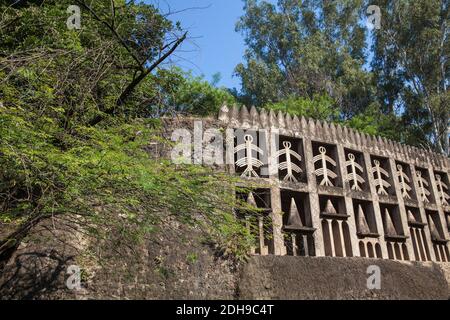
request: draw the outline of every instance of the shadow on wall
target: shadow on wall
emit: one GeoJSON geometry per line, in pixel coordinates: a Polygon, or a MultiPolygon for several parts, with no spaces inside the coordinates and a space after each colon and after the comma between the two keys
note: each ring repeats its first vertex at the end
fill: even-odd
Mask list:
{"type": "Polygon", "coordinates": [[[15,257],[13,265],[8,267],[6,271],[2,276],[3,280],[0,285],[0,294],[3,299],[32,299],[38,296],[45,296],[63,289],[65,271],[70,262],[73,258],[72,256],[64,257],[54,250],[37,252],[36,251],[19,254],[15,257]]]}

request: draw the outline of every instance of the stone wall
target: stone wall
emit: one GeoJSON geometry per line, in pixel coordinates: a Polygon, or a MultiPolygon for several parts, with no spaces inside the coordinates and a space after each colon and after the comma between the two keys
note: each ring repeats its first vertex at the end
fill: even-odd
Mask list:
{"type": "MultiPolygon", "coordinates": [[[[256,188],[248,194],[237,194],[240,198],[260,208],[266,213],[255,218],[260,230],[253,231],[260,241],[253,253],[259,254],[318,256],[363,257],[409,261],[423,261],[450,262],[450,257],[448,245],[450,222],[449,172],[450,159],[442,155],[382,138],[365,134],[346,127],[312,119],[292,117],[281,112],[277,114],[271,111],[223,106],[218,117],[220,125],[227,135],[225,157],[228,161],[227,170],[242,177],[246,186],[262,182],[266,187],[256,188]],[[269,229],[263,226],[270,222],[269,229]]],[[[247,220],[252,214],[244,212],[239,215],[247,220]]]]}
{"type": "Polygon", "coordinates": [[[240,299],[389,299],[448,299],[447,284],[444,276],[439,266],[433,262],[425,266],[420,263],[403,263],[387,260],[377,260],[375,264],[379,266],[381,276],[380,289],[367,289],[367,268],[375,263],[373,259],[361,258],[302,257],[278,256],[255,256],[243,267],[238,293],[240,299]]]}

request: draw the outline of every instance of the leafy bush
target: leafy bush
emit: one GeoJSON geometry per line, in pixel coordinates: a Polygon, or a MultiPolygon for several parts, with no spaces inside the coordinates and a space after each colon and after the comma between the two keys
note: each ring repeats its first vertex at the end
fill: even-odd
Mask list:
{"type": "Polygon", "coordinates": [[[199,166],[176,166],[168,161],[152,159],[143,149],[151,139],[159,139],[158,132],[159,120],[136,119],[129,123],[116,120],[115,125],[99,128],[80,126],[74,127],[70,135],[60,128],[54,120],[17,108],[2,107],[0,111],[0,134],[2,141],[0,148],[0,165],[3,169],[0,176],[0,222],[20,227],[37,218],[46,218],[55,215],[70,215],[93,236],[99,239],[108,237],[111,228],[121,229],[122,242],[139,241],[159,228],[167,216],[171,215],[183,223],[191,224],[204,230],[223,252],[243,259],[252,241],[246,229],[234,218],[232,209],[233,198],[230,187],[234,182],[230,177],[199,166]]]}

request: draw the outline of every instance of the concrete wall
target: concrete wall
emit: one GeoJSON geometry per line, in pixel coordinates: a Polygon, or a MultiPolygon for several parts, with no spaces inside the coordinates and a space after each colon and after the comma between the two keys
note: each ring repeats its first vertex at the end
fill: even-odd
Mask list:
{"type": "Polygon", "coordinates": [[[448,299],[448,286],[442,271],[438,264],[433,263],[428,266],[424,266],[417,263],[411,264],[387,260],[380,260],[360,258],[301,257],[280,256],[253,256],[242,270],[238,293],[239,299],[378,299],[448,299]],[[376,265],[380,267],[381,273],[381,289],[368,290],[367,285],[367,268],[371,265],[376,265]]]}
{"type": "MultiPolygon", "coordinates": [[[[238,134],[258,135],[262,138],[252,140],[253,145],[262,149],[263,157],[254,153],[252,157],[268,158],[268,174],[249,177],[240,174],[238,162],[228,165],[229,172],[240,175],[250,184],[257,182],[265,183],[270,194],[270,217],[273,227],[265,239],[271,243],[258,250],[263,254],[287,255],[285,254],[348,257],[375,257],[392,260],[449,262],[450,197],[448,188],[450,184],[450,159],[442,155],[382,138],[365,134],[346,127],[312,119],[292,117],[281,112],[277,114],[272,111],[222,106],[218,119],[225,130],[238,134]],[[278,154],[282,151],[285,140],[297,147],[295,151],[302,155],[300,162],[291,157],[302,170],[294,181],[286,180],[286,168],[278,170],[279,163],[278,154]],[[304,226],[289,227],[282,215],[301,215],[304,226]],[[283,200],[283,195],[289,195],[297,203],[294,211],[285,205],[292,199],[283,200]],[[328,181],[322,171],[327,171],[332,177],[328,181]],[[358,174],[360,180],[355,184],[354,173],[358,174]]],[[[237,159],[242,159],[246,153],[237,153],[237,159]]],[[[235,152],[232,147],[226,152],[232,156],[235,152]]]]}

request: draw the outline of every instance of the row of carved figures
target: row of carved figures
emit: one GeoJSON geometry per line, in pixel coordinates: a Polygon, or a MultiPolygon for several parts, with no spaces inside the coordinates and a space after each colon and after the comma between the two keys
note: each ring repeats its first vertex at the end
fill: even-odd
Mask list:
{"type": "Polygon", "coordinates": [[[443,155],[435,153],[431,151],[403,144],[384,138],[370,135],[341,125],[303,117],[291,116],[280,111],[276,114],[273,110],[267,111],[263,109],[258,110],[254,106],[249,110],[244,106],[239,109],[237,106],[229,107],[225,105],[220,110],[218,119],[230,127],[246,129],[281,129],[286,131],[286,134],[306,136],[332,142],[341,142],[360,147],[365,147],[387,155],[396,155],[397,158],[404,160],[418,160],[424,163],[430,163],[436,167],[447,168],[450,166],[448,158],[443,155]]]}
{"type": "MultiPolygon", "coordinates": [[[[263,155],[263,150],[253,143],[253,137],[250,135],[245,135],[243,144],[236,146],[234,152],[237,153],[245,150],[245,155],[235,162],[236,167],[245,168],[241,175],[243,177],[260,177],[254,169],[262,166],[264,162],[253,156],[253,152],[263,155]]],[[[296,151],[292,150],[292,144],[288,141],[282,141],[283,147],[275,153],[273,157],[277,160],[282,156],[285,156],[285,161],[279,163],[278,167],[280,171],[285,171],[284,181],[298,182],[293,173],[301,173],[302,169],[294,162],[301,162],[302,158],[296,151]]],[[[330,166],[337,167],[336,161],[329,156],[325,147],[320,145],[319,152],[312,160],[318,167],[314,172],[317,177],[321,177],[319,184],[327,186],[333,186],[332,179],[337,179],[337,174],[327,167],[330,166]]],[[[347,171],[344,181],[349,182],[352,190],[362,191],[361,185],[366,182],[361,175],[364,171],[363,167],[357,162],[354,153],[349,153],[345,164],[347,171]]],[[[374,165],[371,169],[374,179],[374,183],[378,194],[383,195],[389,195],[386,189],[392,185],[386,180],[390,178],[388,171],[383,168],[379,160],[374,160],[374,165]]],[[[398,177],[403,199],[411,199],[411,181],[407,174],[403,169],[402,165],[397,165],[397,169],[396,173],[398,177]]],[[[422,176],[421,171],[417,170],[416,175],[419,188],[418,192],[421,201],[426,203],[430,202],[429,197],[431,193],[428,189],[429,184],[426,178],[422,176]]],[[[439,174],[435,174],[438,193],[438,198],[442,205],[448,206],[450,197],[448,193],[448,187],[439,174]]]]}

